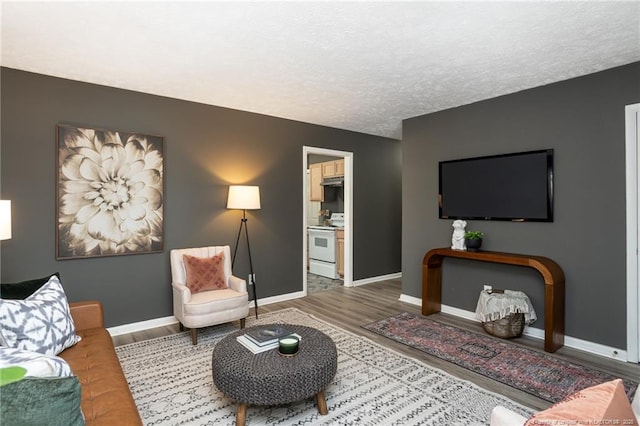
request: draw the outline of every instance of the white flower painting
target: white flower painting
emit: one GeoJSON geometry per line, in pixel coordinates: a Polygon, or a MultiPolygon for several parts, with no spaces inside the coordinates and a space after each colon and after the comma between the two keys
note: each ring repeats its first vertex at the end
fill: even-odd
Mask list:
{"type": "Polygon", "coordinates": [[[163,137],[96,129],[57,125],[58,164],[57,259],[157,252],[163,250],[163,137]]]}

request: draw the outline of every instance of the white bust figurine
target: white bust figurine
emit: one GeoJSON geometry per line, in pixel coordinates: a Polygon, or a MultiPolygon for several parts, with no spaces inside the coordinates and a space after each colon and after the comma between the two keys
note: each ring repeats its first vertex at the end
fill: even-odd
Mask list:
{"type": "Polygon", "coordinates": [[[452,225],[454,229],[452,236],[452,244],[451,248],[454,250],[466,250],[465,240],[464,238],[465,232],[465,228],[467,224],[465,220],[455,220],[452,225]]]}

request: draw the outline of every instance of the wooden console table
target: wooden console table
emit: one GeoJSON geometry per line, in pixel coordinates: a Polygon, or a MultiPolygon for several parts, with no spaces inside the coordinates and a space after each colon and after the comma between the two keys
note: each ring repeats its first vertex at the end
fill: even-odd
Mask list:
{"type": "Polygon", "coordinates": [[[454,250],[447,248],[435,248],[426,253],[423,260],[422,305],[422,314],[426,316],[441,311],[442,284],[441,283],[443,258],[448,257],[514,265],[530,267],[536,269],[543,277],[545,286],[544,327],[545,331],[544,350],[548,352],[554,352],[564,345],[564,288],[565,280],[563,271],[555,262],[545,257],[485,251],[474,252],[454,250]]]}

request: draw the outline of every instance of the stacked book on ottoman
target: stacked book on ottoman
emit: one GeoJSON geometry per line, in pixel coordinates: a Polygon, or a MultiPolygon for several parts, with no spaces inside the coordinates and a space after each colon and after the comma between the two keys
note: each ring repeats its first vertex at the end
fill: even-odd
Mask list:
{"type": "Polygon", "coordinates": [[[253,353],[259,353],[273,349],[278,348],[279,344],[279,339],[286,336],[293,335],[300,340],[300,335],[293,333],[287,328],[277,325],[270,325],[263,328],[249,330],[244,334],[237,336],[236,340],[242,345],[253,353]]]}

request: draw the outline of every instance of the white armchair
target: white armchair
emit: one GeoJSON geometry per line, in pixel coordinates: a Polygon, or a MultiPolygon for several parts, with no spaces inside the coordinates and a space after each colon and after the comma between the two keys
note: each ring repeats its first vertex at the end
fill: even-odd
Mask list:
{"type": "Polygon", "coordinates": [[[174,249],[170,252],[174,314],[180,324],[181,329],[185,327],[191,329],[192,344],[197,345],[197,329],[213,325],[239,320],[241,329],[245,327],[245,319],[248,315],[249,309],[246,281],[232,275],[231,267],[230,250],[229,246],[213,246],[200,248],[174,249]],[[227,289],[202,291],[192,294],[187,285],[187,275],[183,258],[184,254],[200,258],[209,258],[222,252],[224,253],[224,274],[227,280],[227,289]]]}

